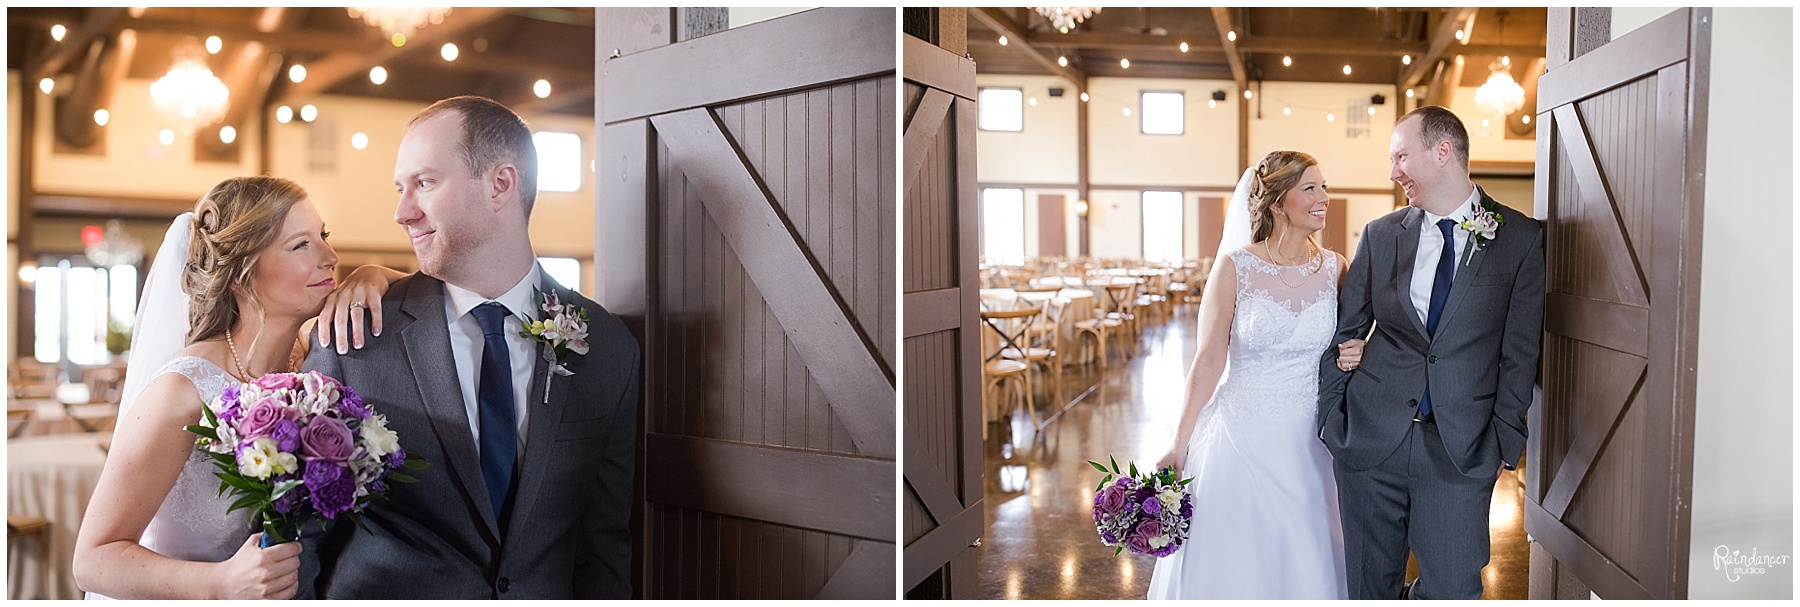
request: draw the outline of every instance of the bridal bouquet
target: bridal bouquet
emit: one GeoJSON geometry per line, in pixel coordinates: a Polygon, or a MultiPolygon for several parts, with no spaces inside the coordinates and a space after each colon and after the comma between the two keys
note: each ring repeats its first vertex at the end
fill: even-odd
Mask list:
{"type": "Polygon", "coordinates": [[[383,497],[389,482],[416,482],[398,469],[420,470],[429,465],[416,459],[409,461],[395,433],[387,428],[385,417],[376,413],[353,389],[317,372],[266,374],[249,383],[229,387],[204,407],[202,421],[185,429],[199,436],[196,443],[216,461],[222,496],[228,489],[236,499],[229,511],[252,508],[264,529],[264,546],[294,540],[301,523],[316,516],[335,520],[342,515],[361,526],[360,511],[372,500],[383,497]]]}
{"type": "Polygon", "coordinates": [[[1115,555],[1127,549],[1135,553],[1164,557],[1176,552],[1187,539],[1192,512],[1191,499],[1185,487],[1192,479],[1178,479],[1172,467],[1141,476],[1134,464],[1129,463],[1128,474],[1122,472],[1115,461],[1110,458],[1111,468],[1093,461],[1087,462],[1106,475],[1097,487],[1093,502],[1093,518],[1096,529],[1105,545],[1115,547],[1115,555]]]}

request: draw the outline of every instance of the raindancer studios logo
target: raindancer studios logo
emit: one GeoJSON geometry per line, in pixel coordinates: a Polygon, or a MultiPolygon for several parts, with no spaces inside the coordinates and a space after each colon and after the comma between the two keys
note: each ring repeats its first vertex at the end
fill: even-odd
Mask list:
{"type": "Polygon", "coordinates": [[[1788,565],[1791,559],[1790,555],[1759,555],[1754,547],[1747,555],[1740,551],[1730,550],[1726,545],[1720,545],[1714,551],[1712,561],[1715,570],[1723,570],[1728,580],[1734,582],[1739,580],[1743,575],[1764,575],[1769,567],[1777,565],[1788,565]]]}

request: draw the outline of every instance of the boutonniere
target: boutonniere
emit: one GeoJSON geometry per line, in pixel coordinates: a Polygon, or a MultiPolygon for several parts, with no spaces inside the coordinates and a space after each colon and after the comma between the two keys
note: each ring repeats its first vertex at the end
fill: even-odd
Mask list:
{"type": "MultiPolygon", "coordinates": [[[[1474,250],[1479,250],[1495,239],[1497,230],[1504,225],[1505,219],[1492,205],[1487,204],[1485,198],[1480,198],[1471,206],[1471,214],[1469,218],[1460,223],[1459,227],[1469,233],[1474,246],[1474,250]]],[[[1472,261],[1472,255],[1468,258],[1472,261]]]]}
{"type": "MultiPolygon", "coordinates": [[[[589,349],[586,339],[588,332],[588,313],[586,309],[576,305],[561,303],[555,292],[545,293],[534,288],[534,296],[543,314],[544,320],[534,321],[522,314],[520,319],[524,328],[520,334],[548,346],[540,349],[544,358],[552,367],[552,371],[559,376],[573,376],[563,361],[570,352],[580,355],[588,354],[589,349]]],[[[549,382],[546,382],[545,403],[549,395],[549,382]]]]}

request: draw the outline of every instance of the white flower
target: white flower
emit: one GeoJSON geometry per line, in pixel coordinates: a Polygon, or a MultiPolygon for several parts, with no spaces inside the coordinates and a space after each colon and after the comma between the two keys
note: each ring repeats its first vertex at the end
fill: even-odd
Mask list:
{"type": "Polygon", "coordinates": [[[1158,498],[1163,509],[1167,510],[1177,508],[1180,500],[1180,493],[1172,489],[1164,489],[1158,493],[1158,498]]]}
{"type": "Polygon", "coordinates": [[[397,434],[386,428],[384,415],[373,415],[362,424],[359,431],[361,441],[372,457],[381,458],[399,450],[397,434]]]}
{"type": "Polygon", "coordinates": [[[266,479],[273,475],[282,474],[293,471],[297,468],[297,461],[293,454],[280,452],[273,438],[257,438],[237,455],[240,472],[252,478],[266,479]]]}

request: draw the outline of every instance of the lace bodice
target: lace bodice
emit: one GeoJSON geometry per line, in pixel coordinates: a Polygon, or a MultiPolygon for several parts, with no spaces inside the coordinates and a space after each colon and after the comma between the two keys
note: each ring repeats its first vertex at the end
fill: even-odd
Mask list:
{"type": "Polygon", "coordinates": [[[1237,284],[1236,307],[1231,329],[1227,373],[1214,399],[1222,411],[1253,417],[1312,418],[1316,410],[1319,359],[1332,340],[1337,316],[1337,280],[1339,272],[1337,256],[1327,250],[1318,265],[1280,266],[1264,260],[1243,248],[1227,253],[1235,264],[1237,284]]]}
{"type": "MultiPolygon", "coordinates": [[[[212,459],[196,447],[190,451],[182,471],[140,540],[140,544],[162,555],[182,560],[217,562],[230,558],[252,532],[249,509],[227,513],[227,508],[233,500],[229,494],[218,496],[219,480],[213,473],[217,469],[212,459]]],[[[225,388],[238,382],[223,369],[208,360],[196,357],[182,357],[171,360],[155,374],[180,373],[194,384],[202,401],[209,402],[220,395],[225,388]]],[[[195,410],[195,420],[199,421],[200,411],[195,410]]]]}

